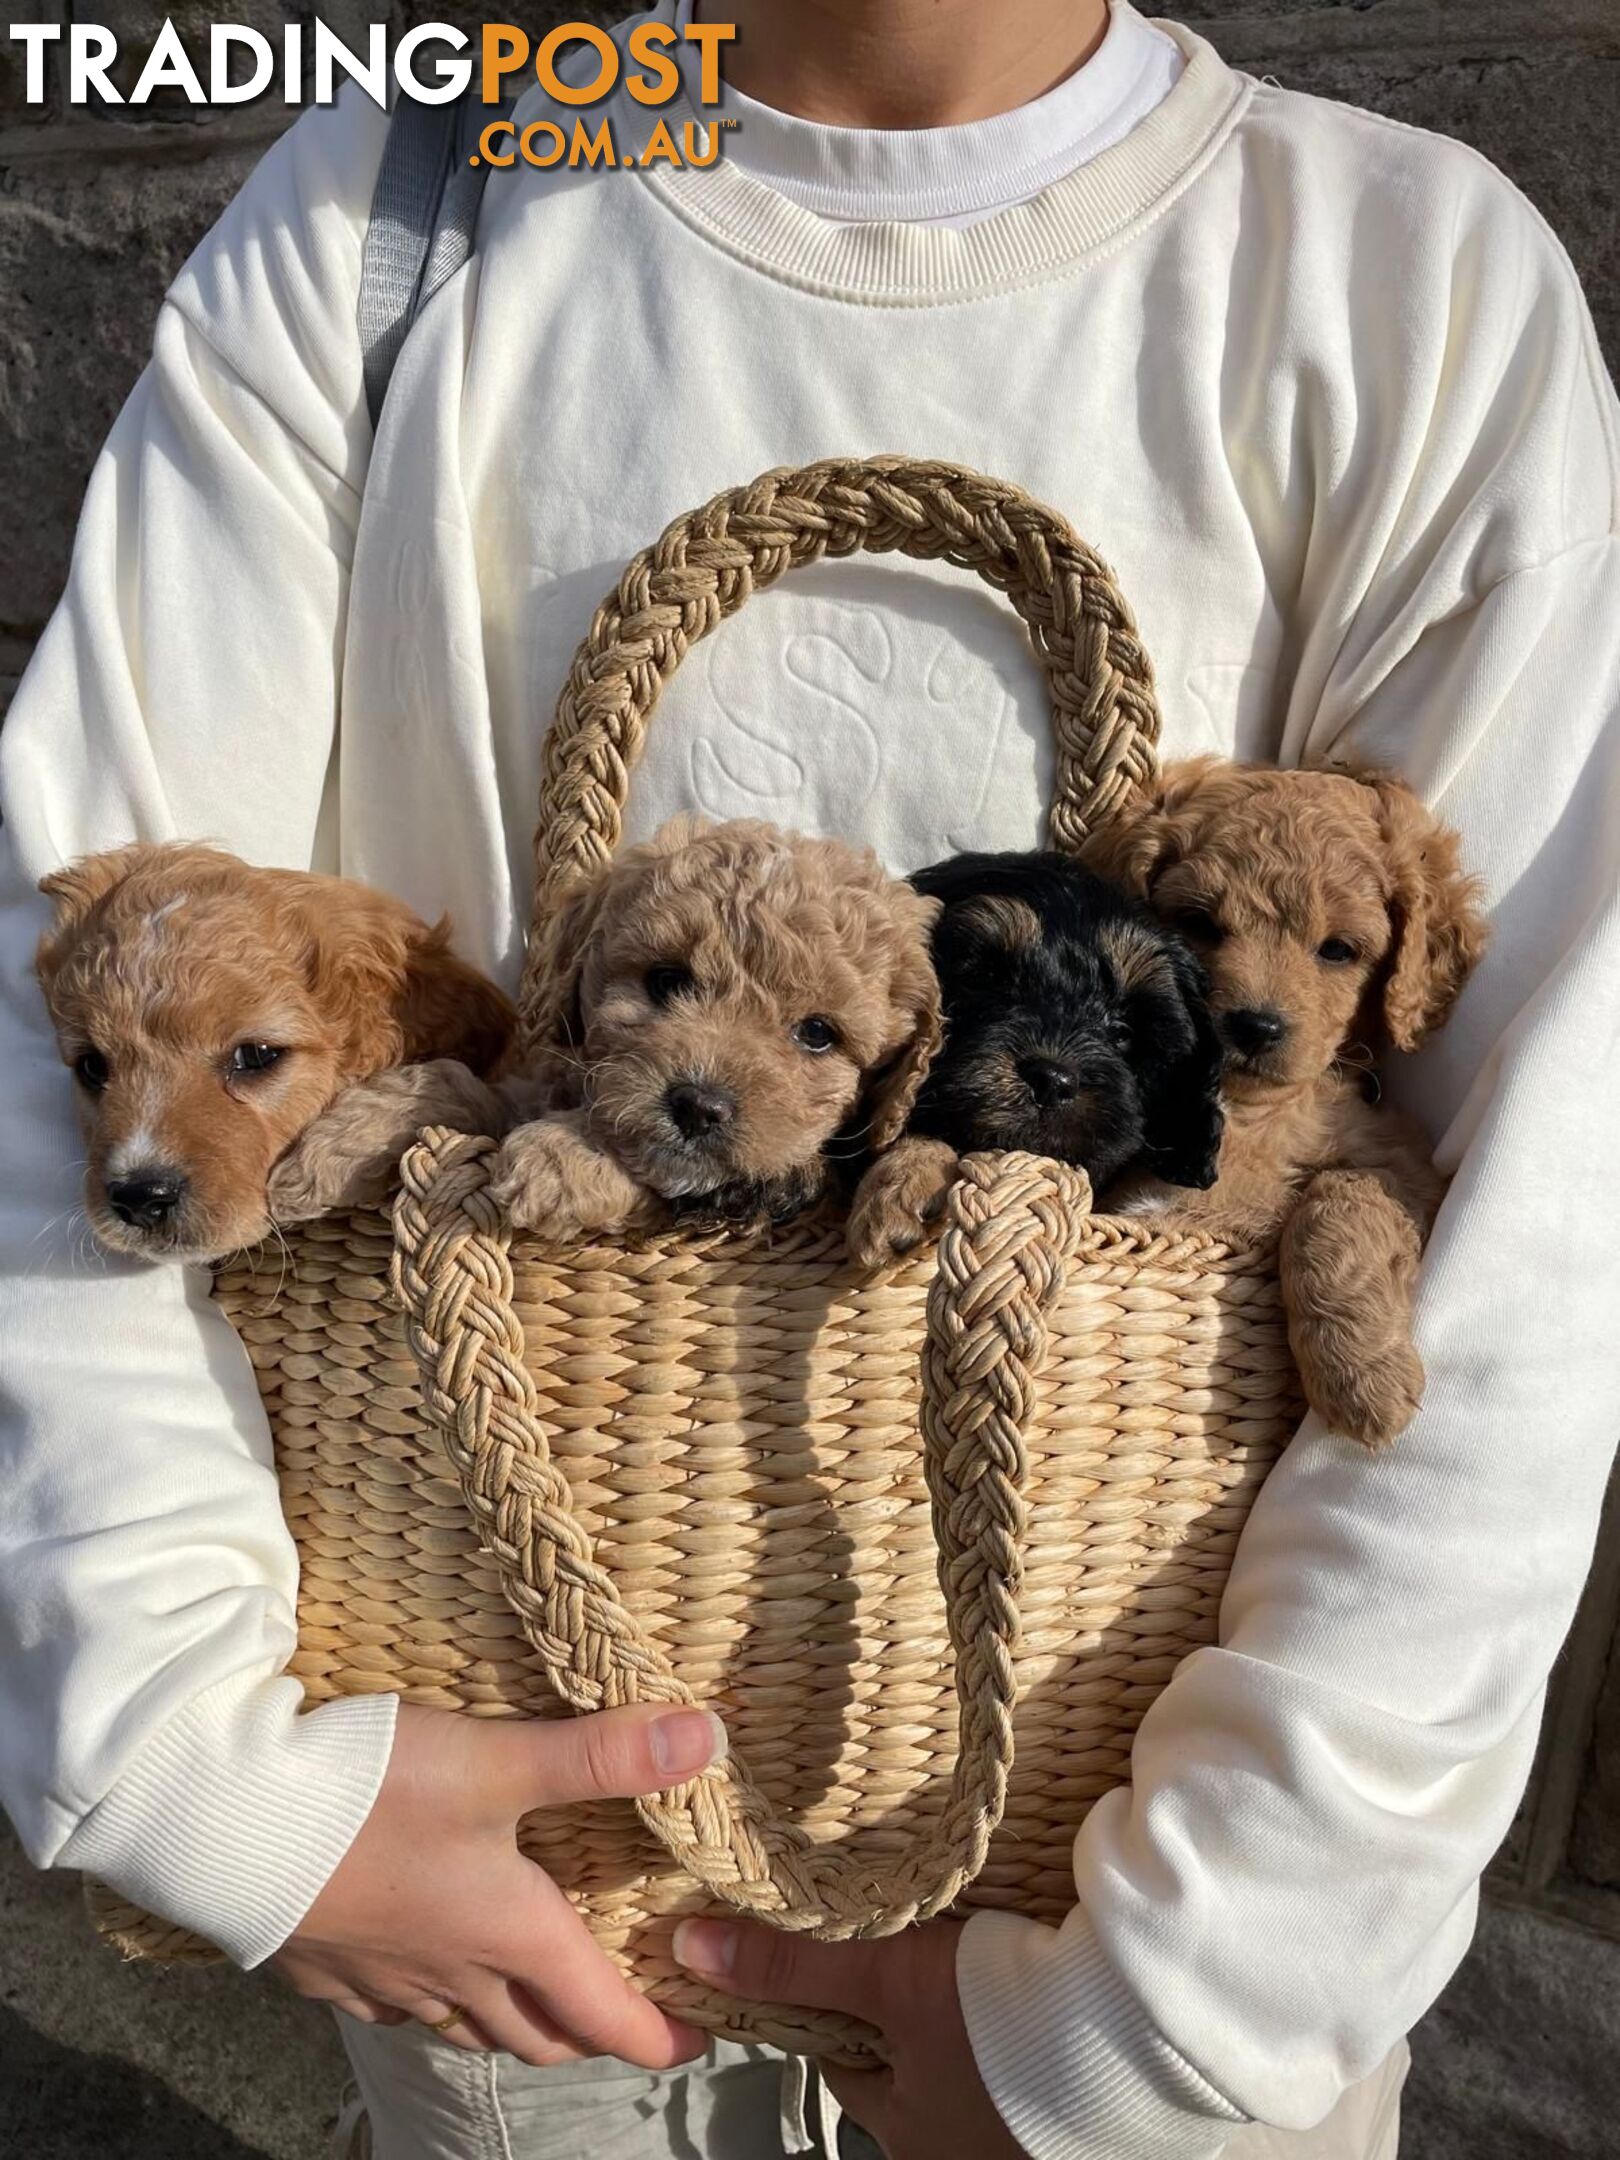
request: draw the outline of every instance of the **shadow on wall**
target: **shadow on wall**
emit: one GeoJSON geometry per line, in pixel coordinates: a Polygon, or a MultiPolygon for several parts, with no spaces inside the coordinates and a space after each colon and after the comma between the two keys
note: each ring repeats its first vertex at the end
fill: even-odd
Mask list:
{"type": "Polygon", "coordinates": [[[33,2160],[90,2160],[90,2156],[117,2155],[119,2160],[266,2160],[261,2148],[246,2144],[178,2096],[153,2075],[111,2055],[100,2055],[68,2047],[37,2032],[15,2012],[0,2008],[0,2150],[33,2160]]]}

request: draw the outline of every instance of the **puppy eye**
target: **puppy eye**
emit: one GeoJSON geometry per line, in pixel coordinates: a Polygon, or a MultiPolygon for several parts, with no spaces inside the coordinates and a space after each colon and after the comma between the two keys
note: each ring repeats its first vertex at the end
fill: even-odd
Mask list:
{"type": "Polygon", "coordinates": [[[103,1055],[93,1049],[84,1051],[75,1061],[72,1068],[76,1079],[88,1092],[99,1093],[105,1088],[111,1076],[109,1063],[103,1055]]]}
{"type": "Polygon", "coordinates": [[[1318,958],[1331,965],[1343,965],[1354,961],[1357,957],[1356,947],[1345,939],[1337,936],[1324,940],[1317,949],[1318,958]]]}
{"type": "Polygon", "coordinates": [[[260,1074],[276,1066],[287,1054],[285,1047],[256,1042],[247,1042],[236,1045],[231,1054],[230,1069],[233,1075],[239,1076],[260,1074]]]}
{"type": "Polygon", "coordinates": [[[836,1027],[824,1017],[817,1015],[802,1020],[792,1029],[792,1038],[801,1047],[814,1055],[824,1054],[836,1047],[839,1037],[836,1027]]]}
{"type": "Polygon", "coordinates": [[[673,963],[657,965],[650,969],[645,978],[646,994],[654,1005],[661,1007],[667,1005],[671,1000],[695,987],[695,977],[689,968],[673,963]]]}
{"type": "Polygon", "coordinates": [[[1213,914],[1206,909],[1188,908],[1177,912],[1174,918],[1175,927],[1191,940],[1209,944],[1218,944],[1224,939],[1225,931],[1213,914]]]}

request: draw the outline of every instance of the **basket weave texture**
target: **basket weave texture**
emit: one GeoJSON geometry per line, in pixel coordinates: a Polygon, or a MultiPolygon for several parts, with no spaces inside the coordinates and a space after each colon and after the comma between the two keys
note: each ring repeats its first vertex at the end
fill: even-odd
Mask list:
{"type": "MultiPolygon", "coordinates": [[[[731,1908],[825,1936],[884,1933],[950,1907],[998,1906],[1057,1922],[1072,1902],[1071,1840],[1089,1804],[1126,1778],[1134,1728],[1183,1655],[1214,1637],[1219,1600],[1248,1506],[1300,1412],[1272,1256],[1093,1213],[1082,1174],[1022,1155],[970,1159],[938,1245],[877,1280],[850,1271],[837,1223],[561,1250],[509,1233],[487,1195],[490,1141],[433,1130],[406,1156],[396,1214],[338,1216],[220,1270],[215,1292],[248,1347],[275,1436],[282,1497],[302,1557],[296,1673],[313,1703],[376,1690],[475,1715],[557,1715],[637,1700],[700,1701],[721,1709],[734,1742],[730,1760],[671,1794],[534,1815],[522,1835],[615,1956],[670,2009],[714,2030],[859,2062],[872,2036],[851,2018],[744,2006],[700,1987],[673,1966],[668,1935],[682,1914],[731,1908]]],[[[536,911],[520,1005],[529,1040],[545,1037],[556,987],[544,932],[560,895],[612,855],[631,772],[662,685],[691,643],[794,565],[862,549],[950,559],[1008,593],[1046,670],[1057,753],[1052,842],[1072,848],[1152,771],[1158,717],[1150,670],[1112,575],[1056,514],[1008,485],[953,467],[881,458],[770,474],[680,520],[629,565],[577,654],[548,739],[536,855],[536,911]]],[[[99,1923],[134,1955],[206,1956],[206,1946],[99,1892],[99,1923]]]]}

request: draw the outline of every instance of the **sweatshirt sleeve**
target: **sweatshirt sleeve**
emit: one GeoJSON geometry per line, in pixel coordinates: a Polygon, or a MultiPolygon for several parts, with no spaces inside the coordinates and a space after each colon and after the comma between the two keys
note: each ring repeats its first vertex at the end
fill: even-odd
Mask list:
{"type": "Polygon", "coordinates": [[[346,1701],[299,1716],[300,1688],[281,1675],[295,1642],[296,1556],[280,1512],[266,1425],[245,1356],[211,1303],[202,1272],[115,1262],[92,1249],[79,1206],[83,1147],[31,964],[46,912],[36,880],[68,857],[135,838],[210,837],[259,862],[311,863],[334,744],[347,573],[369,440],[353,320],[360,246],[382,138],[381,117],[357,98],[301,121],[271,153],[175,283],[158,322],[153,356],[92,472],[67,587],[0,734],[0,1065],[8,1076],[0,1164],[0,1794],[36,1864],[84,1866],[167,1918],[199,1929],[244,1964],[266,1957],[296,1924],[370,1809],[391,1744],[392,1700],[346,1701]]]}
{"type": "Polygon", "coordinates": [[[1263,1488],[1235,1559],[1216,1644],[1187,1659],[1142,1722],[1130,1784],[1097,1803],[1075,1841],[1076,1909],[1060,1930],[988,1913],[967,1927],[958,1968],[979,2068],[1016,2137],[1037,2160],[1132,2160],[1217,2153],[1243,2117],[1294,2130],[1318,2123],[1428,2009],[1469,1946],[1481,1873],[1508,1828],[1533,1759],[1545,1682],[1588,1568],[1620,1418],[1614,1317],[1620,1284],[1606,1174],[1620,1140],[1620,544],[1615,540],[1616,410],[1574,279],[1538,220],[1494,178],[1484,245],[1472,234],[1420,451],[1373,516],[1365,492],[1345,501],[1336,562],[1375,565],[1350,594],[1322,590],[1314,634],[1330,651],[1284,754],[1392,764],[1462,833],[1494,918],[1492,947],[1447,1029],[1391,1075],[1392,1092],[1424,1120],[1452,1183],[1423,1265],[1416,1325],[1428,1384],[1420,1415],[1387,1456],[1373,1459],[1308,1419],[1263,1488]]]}

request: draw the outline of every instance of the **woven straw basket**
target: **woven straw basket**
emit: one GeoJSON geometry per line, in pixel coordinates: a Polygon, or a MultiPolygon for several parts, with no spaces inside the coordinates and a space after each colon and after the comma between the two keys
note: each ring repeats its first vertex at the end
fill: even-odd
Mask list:
{"type": "MultiPolygon", "coordinates": [[[[535,1815],[522,1838],[629,1972],[672,2010],[716,2031],[859,2061],[868,2031],[849,2018],[748,2008],[700,1988],[674,1967],[668,1938],[679,1915],[730,1907],[825,1937],[885,1933],[954,1905],[1007,1907],[1055,1923],[1073,1902],[1070,1843],[1089,1804],[1126,1778],[1133,1730],[1183,1655],[1208,1640],[1246,1509],[1300,1413],[1271,1256],[1091,1212],[1084,1176],[1026,1156],[970,1159],[938,1245],[876,1281],[850,1272],[836,1223],[565,1250],[506,1232],[487,1196],[490,1141],[433,1130],[406,1156],[396,1214],[334,1217],[220,1271],[216,1294],[249,1348],[275,1436],[283,1500],[302,1555],[297,1674],[312,1703],[375,1690],[479,1716],[554,1715],[647,1699],[716,1705],[733,1735],[730,1762],[664,1796],[535,1815]]],[[[1150,669],[1108,570],[1059,517],[1015,488],[955,467],[882,458],[772,473],[678,521],[628,566],[576,655],[547,745],[537,844],[536,921],[614,850],[629,776],[662,687],[690,645],[795,566],[865,550],[952,561],[1006,593],[1026,626],[1049,683],[1058,755],[1052,841],[1070,849],[1151,771],[1158,720],[1150,669]]],[[[135,1954],[202,1957],[208,1947],[98,1892],[100,1924],[135,1954]]],[[[548,993],[533,936],[520,1005],[531,1036],[543,1026],[548,993]]]]}

